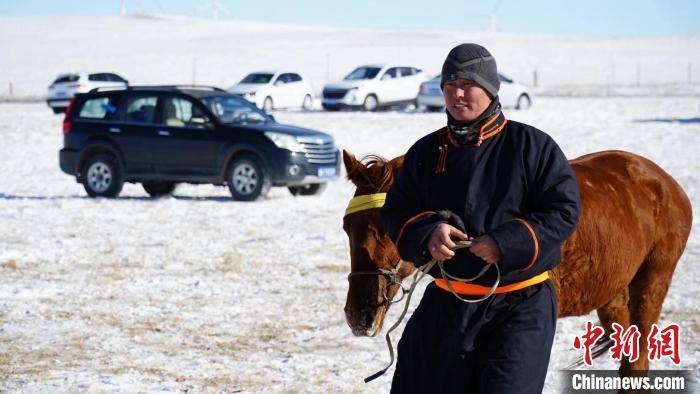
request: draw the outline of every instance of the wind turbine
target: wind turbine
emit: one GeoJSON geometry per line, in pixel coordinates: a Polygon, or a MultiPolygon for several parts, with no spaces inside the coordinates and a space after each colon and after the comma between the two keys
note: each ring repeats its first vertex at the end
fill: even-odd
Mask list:
{"type": "Polygon", "coordinates": [[[125,16],[127,14],[126,5],[126,0],[121,0],[120,3],[120,14],[121,16],[125,16]]]}
{"type": "MultiPolygon", "coordinates": [[[[492,10],[488,13],[473,13],[469,12],[468,17],[479,19],[482,21],[484,20],[480,18],[488,19],[489,29],[491,34],[495,34],[497,30],[497,12],[500,7],[502,0],[497,0],[492,10]]],[[[484,22],[479,22],[480,25],[484,22]]]]}
{"type": "Polygon", "coordinates": [[[501,4],[501,0],[497,0],[495,5],[492,10],[489,16],[491,34],[495,34],[496,32],[496,26],[497,26],[496,22],[497,12],[501,4]]]}
{"type": "Polygon", "coordinates": [[[210,0],[207,4],[199,7],[198,10],[211,10],[212,14],[212,18],[215,20],[219,20],[219,13],[230,15],[230,11],[226,8],[220,0],[210,0]]]}

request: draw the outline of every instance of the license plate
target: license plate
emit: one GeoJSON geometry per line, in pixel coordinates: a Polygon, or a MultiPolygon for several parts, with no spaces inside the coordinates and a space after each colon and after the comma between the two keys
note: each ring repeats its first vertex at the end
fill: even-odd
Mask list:
{"type": "Polygon", "coordinates": [[[336,176],[336,168],[334,167],[320,167],[322,168],[318,168],[318,177],[323,178],[336,176]]]}
{"type": "Polygon", "coordinates": [[[65,92],[58,92],[57,91],[56,96],[61,97],[66,97],[67,95],[67,93],[65,92]]]}
{"type": "Polygon", "coordinates": [[[331,99],[325,98],[327,99],[323,99],[323,103],[324,103],[328,105],[335,105],[337,104],[339,100],[337,99],[331,99]]]}

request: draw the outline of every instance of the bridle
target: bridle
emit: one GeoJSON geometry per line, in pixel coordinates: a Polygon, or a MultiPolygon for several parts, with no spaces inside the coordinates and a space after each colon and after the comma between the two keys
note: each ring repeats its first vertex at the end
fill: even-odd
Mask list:
{"type": "MultiPolygon", "coordinates": [[[[431,269],[437,264],[449,290],[457,299],[465,303],[475,303],[484,301],[494,294],[500,282],[500,269],[498,264],[486,264],[477,275],[471,278],[461,278],[451,275],[445,271],[442,261],[432,259],[424,265],[416,269],[417,272],[408,290],[398,281],[398,272],[404,260],[400,259],[396,266],[390,269],[383,269],[356,271],[351,271],[348,276],[348,280],[356,276],[368,276],[372,275],[386,276],[388,283],[387,288],[383,295],[386,302],[390,304],[400,302],[407,294],[407,299],[403,310],[398,320],[386,333],[386,340],[390,354],[390,363],[383,369],[364,379],[365,383],[372,381],[385,373],[393,364],[395,357],[390,335],[392,331],[398,327],[407,313],[411,298],[416,286],[431,269]],[[470,299],[461,297],[452,286],[451,281],[456,281],[465,283],[475,281],[486,273],[492,265],[496,268],[497,277],[493,285],[485,295],[477,299],[470,299]],[[397,284],[402,290],[401,298],[395,301],[391,300],[385,295],[391,284],[397,284]]],[[[357,196],[351,199],[345,212],[345,216],[364,210],[383,207],[386,200],[386,193],[376,193],[357,196]]],[[[453,249],[455,250],[471,247],[471,240],[466,241],[456,241],[457,246],[453,249]]]]}
{"type": "Polygon", "coordinates": [[[374,270],[351,271],[348,275],[348,281],[353,277],[362,276],[384,276],[387,280],[387,288],[382,294],[384,301],[382,302],[392,304],[401,302],[408,290],[404,287],[398,279],[398,273],[404,261],[400,259],[394,268],[388,269],[383,269],[381,268],[374,270]],[[401,290],[401,296],[397,299],[390,299],[387,295],[390,286],[395,284],[398,285],[401,290]]]}
{"type": "MultiPolygon", "coordinates": [[[[407,291],[402,285],[398,277],[399,271],[405,260],[399,259],[398,263],[389,269],[380,268],[373,270],[365,270],[351,271],[348,275],[348,280],[354,277],[361,276],[381,276],[385,277],[387,281],[387,285],[385,290],[382,294],[385,303],[394,304],[402,301],[407,291]],[[387,296],[390,286],[396,284],[401,290],[401,297],[397,299],[391,299],[387,296]]],[[[357,212],[374,208],[380,208],[384,205],[386,198],[386,193],[374,193],[374,194],[355,196],[349,203],[344,216],[357,212]]]]}

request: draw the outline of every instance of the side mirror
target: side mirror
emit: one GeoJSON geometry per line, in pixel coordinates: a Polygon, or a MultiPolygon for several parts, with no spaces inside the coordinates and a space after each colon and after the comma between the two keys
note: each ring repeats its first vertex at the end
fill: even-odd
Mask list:
{"type": "Polygon", "coordinates": [[[392,76],[389,74],[384,74],[381,78],[382,81],[392,79],[392,76]]]}
{"type": "Polygon", "coordinates": [[[280,86],[284,84],[284,81],[278,80],[275,83],[274,81],[274,86],[280,86]]]}

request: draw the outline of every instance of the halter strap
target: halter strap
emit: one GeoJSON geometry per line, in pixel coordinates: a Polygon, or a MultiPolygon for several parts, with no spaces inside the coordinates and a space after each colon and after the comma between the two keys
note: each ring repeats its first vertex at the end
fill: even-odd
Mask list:
{"type": "Polygon", "coordinates": [[[347,207],[345,212],[345,216],[360,211],[375,208],[380,208],[384,206],[386,199],[386,193],[375,193],[373,194],[363,195],[357,196],[351,199],[347,207]]]}

